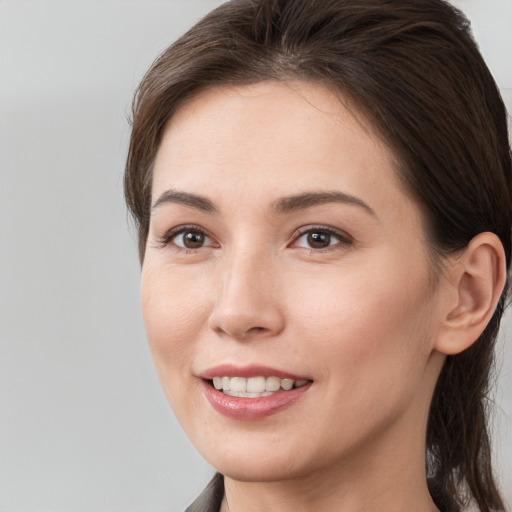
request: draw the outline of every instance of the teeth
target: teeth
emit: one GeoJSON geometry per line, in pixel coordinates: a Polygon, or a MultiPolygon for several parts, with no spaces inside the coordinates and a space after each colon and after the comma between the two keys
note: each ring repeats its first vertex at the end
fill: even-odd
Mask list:
{"type": "Polygon", "coordinates": [[[228,377],[222,377],[221,384],[222,389],[225,391],[231,390],[230,389],[230,378],[228,377]]]}
{"type": "Polygon", "coordinates": [[[230,396],[236,396],[254,398],[264,396],[268,396],[279,391],[288,391],[295,387],[296,388],[306,385],[309,381],[305,380],[282,379],[272,376],[266,378],[262,376],[246,378],[242,377],[215,376],[212,380],[215,388],[230,396]]]}
{"type": "Polygon", "coordinates": [[[279,378],[275,377],[267,377],[265,384],[265,387],[267,391],[277,391],[280,389],[281,385],[281,381],[279,378]]]}
{"type": "Polygon", "coordinates": [[[247,379],[242,377],[233,377],[230,381],[230,385],[229,390],[235,392],[244,392],[244,394],[247,390],[247,379]]]}
{"type": "Polygon", "coordinates": [[[246,391],[249,393],[261,393],[265,391],[266,389],[266,381],[264,377],[252,377],[247,379],[247,384],[246,391]]]}
{"type": "Polygon", "coordinates": [[[282,379],[281,382],[281,387],[285,390],[287,391],[292,389],[294,381],[291,379],[282,379]]]}
{"type": "Polygon", "coordinates": [[[230,396],[242,397],[251,398],[256,398],[260,397],[269,396],[273,394],[272,392],[239,392],[227,391],[223,393],[230,396]]]}

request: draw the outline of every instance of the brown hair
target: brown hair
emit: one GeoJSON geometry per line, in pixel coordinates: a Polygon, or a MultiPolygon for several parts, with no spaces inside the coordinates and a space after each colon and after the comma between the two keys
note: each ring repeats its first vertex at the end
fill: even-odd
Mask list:
{"type": "MultiPolygon", "coordinates": [[[[191,95],[217,84],[246,84],[269,80],[314,80],[334,85],[354,103],[397,156],[397,172],[424,212],[430,245],[437,256],[460,250],[479,232],[492,231],[502,240],[509,268],[511,244],[511,158],[505,109],[499,91],[472,38],[466,18],[444,0],[231,0],[209,14],[162,54],[151,67],[137,90],[133,107],[133,125],[125,177],[125,198],[138,227],[140,257],[142,262],[148,233],[151,198],[152,166],[166,122],[191,95]]],[[[493,477],[487,421],[488,398],[493,366],[493,350],[506,296],[506,289],[488,326],[478,340],[462,354],[448,356],[434,392],[427,429],[427,466],[430,490],[439,508],[456,511],[472,498],[483,512],[504,508],[493,477]]]]}

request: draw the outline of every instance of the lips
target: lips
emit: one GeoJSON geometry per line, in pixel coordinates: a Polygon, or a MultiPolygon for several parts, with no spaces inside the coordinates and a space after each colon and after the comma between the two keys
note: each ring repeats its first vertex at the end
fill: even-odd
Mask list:
{"type": "Polygon", "coordinates": [[[215,410],[228,417],[247,420],[254,420],[266,417],[276,413],[294,403],[310,389],[312,383],[311,379],[270,368],[253,366],[242,368],[229,365],[223,365],[209,370],[201,374],[203,389],[207,399],[215,410]]]}

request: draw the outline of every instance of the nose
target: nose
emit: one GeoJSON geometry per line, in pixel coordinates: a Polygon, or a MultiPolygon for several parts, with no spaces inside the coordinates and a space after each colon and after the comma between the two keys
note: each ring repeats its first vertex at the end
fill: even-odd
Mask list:
{"type": "Polygon", "coordinates": [[[282,306],[280,302],[281,292],[276,265],[263,255],[249,252],[236,254],[226,260],[219,271],[218,280],[219,285],[212,312],[209,318],[209,327],[221,336],[239,340],[246,340],[256,338],[266,338],[278,335],[285,328],[285,320],[282,306]]]}

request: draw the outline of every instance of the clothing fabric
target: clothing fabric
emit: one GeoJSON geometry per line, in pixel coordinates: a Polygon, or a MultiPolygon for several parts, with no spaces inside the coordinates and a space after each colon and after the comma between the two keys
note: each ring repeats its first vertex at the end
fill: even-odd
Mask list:
{"type": "Polygon", "coordinates": [[[215,475],[201,494],[184,512],[219,512],[224,494],[224,482],[223,477],[219,472],[215,475]]]}

